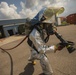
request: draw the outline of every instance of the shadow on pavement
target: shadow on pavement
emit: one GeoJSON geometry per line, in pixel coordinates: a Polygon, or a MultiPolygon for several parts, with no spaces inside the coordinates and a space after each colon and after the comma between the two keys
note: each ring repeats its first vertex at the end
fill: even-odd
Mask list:
{"type": "Polygon", "coordinates": [[[34,65],[31,64],[33,63],[28,63],[24,69],[24,72],[23,72],[18,75],[33,75],[34,71],[34,65]]]}

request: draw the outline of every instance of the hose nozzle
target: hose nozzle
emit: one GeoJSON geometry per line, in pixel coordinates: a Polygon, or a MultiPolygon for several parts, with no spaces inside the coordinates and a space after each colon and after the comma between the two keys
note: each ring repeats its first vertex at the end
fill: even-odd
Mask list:
{"type": "Polygon", "coordinates": [[[71,53],[76,50],[72,45],[67,45],[66,47],[69,53],[71,53]]]}

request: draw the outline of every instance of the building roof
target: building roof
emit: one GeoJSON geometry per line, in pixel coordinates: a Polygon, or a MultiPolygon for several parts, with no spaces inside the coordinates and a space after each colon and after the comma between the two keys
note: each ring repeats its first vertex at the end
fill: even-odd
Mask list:
{"type": "Polygon", "coordinates": [[[3,25],[7,25],[20,23],[25,23],[26,21],[26,19],[12,19],[10,20],[0,20],[0,26],[3,25]]]}

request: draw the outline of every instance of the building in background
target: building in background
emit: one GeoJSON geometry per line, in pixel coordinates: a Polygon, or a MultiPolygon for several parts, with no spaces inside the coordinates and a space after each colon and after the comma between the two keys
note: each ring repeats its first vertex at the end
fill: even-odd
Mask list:
{"type": "Polygon", "coordinates": [[[71,14],[65,17],[57,17],[58,26],[59,25],[67,25],[72,24],[76,24],[76,13],[72,14],[71,14]]]}
{"type": "Polygon", "coordinates": [[[10,20],[0,20],[0,38],[2,38],[14,35],[18,33],[18,29],[19,25],[24,24],[25,24],[26,20],[27,19],[14,19],[10,20]]]}
{"type": "Polygon", "coordinates": [[[58,27],[60,25],[67,25],[66,18],[67,17],[57,17],[57,23],[58,27]]]}
{"type": "MultiPolygon", "coordinates": [[[[0,20],[0,38],[2,38],[14,35],[18,33],[20,32],[18,31],[20,31],[21,35],[24,30],[24,26],[26,23],[26,19],[13,19],[11,20],[0,20]],[[21,30],[19,30],[19,29],[20,29],[21,30]]],[[[63,24],[61,23],[65,21],[65,18],[63,17],[58,17],[55,15],[53,16],[51,16],[53,17],[49,20],[56,23],[55,24],[56,26],[61,25],[63,24]]]]}
{"type": "Polygon", "coordinates": [[[66,17],[67,23],[74,24],[76,24],[76,13],[72,14],[70,14],[70,15],[66,17]]]}
{"type": "Polygon", "coordinates": [[[1,38],[5,37],[4,32],[3,26],[1,24],[0,29],[0,38],[1,38]]]}

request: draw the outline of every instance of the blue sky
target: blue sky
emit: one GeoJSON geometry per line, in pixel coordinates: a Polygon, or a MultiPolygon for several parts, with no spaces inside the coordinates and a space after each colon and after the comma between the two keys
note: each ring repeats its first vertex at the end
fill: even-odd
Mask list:
{"type": "Polygon", "coordinates": [[[73,13],[76,13],[76,7],[75,9],[76,5],[76,0],[0,0],[0,20],[13,19],[25,18],[28,17],[33,18],[39,11],[41,9],[46,6],[62,7],[62,5],[65,9],[64,13],[60,15],[62,16],[66,16],[73,13]]]}
{"type": "MultiPolygon", "coordinates": [[[[17,7],[18,7],[17,11],[19,12],[21,9],[21,5],[20,4],[21,0],[5,0],[0,0],[0,4],[2,2],[7,2],[9,4],[7,5],[13,4],[17,7]]],[[[24,0],[22,0],[22,1],[26,1],[24,0]]]]}

